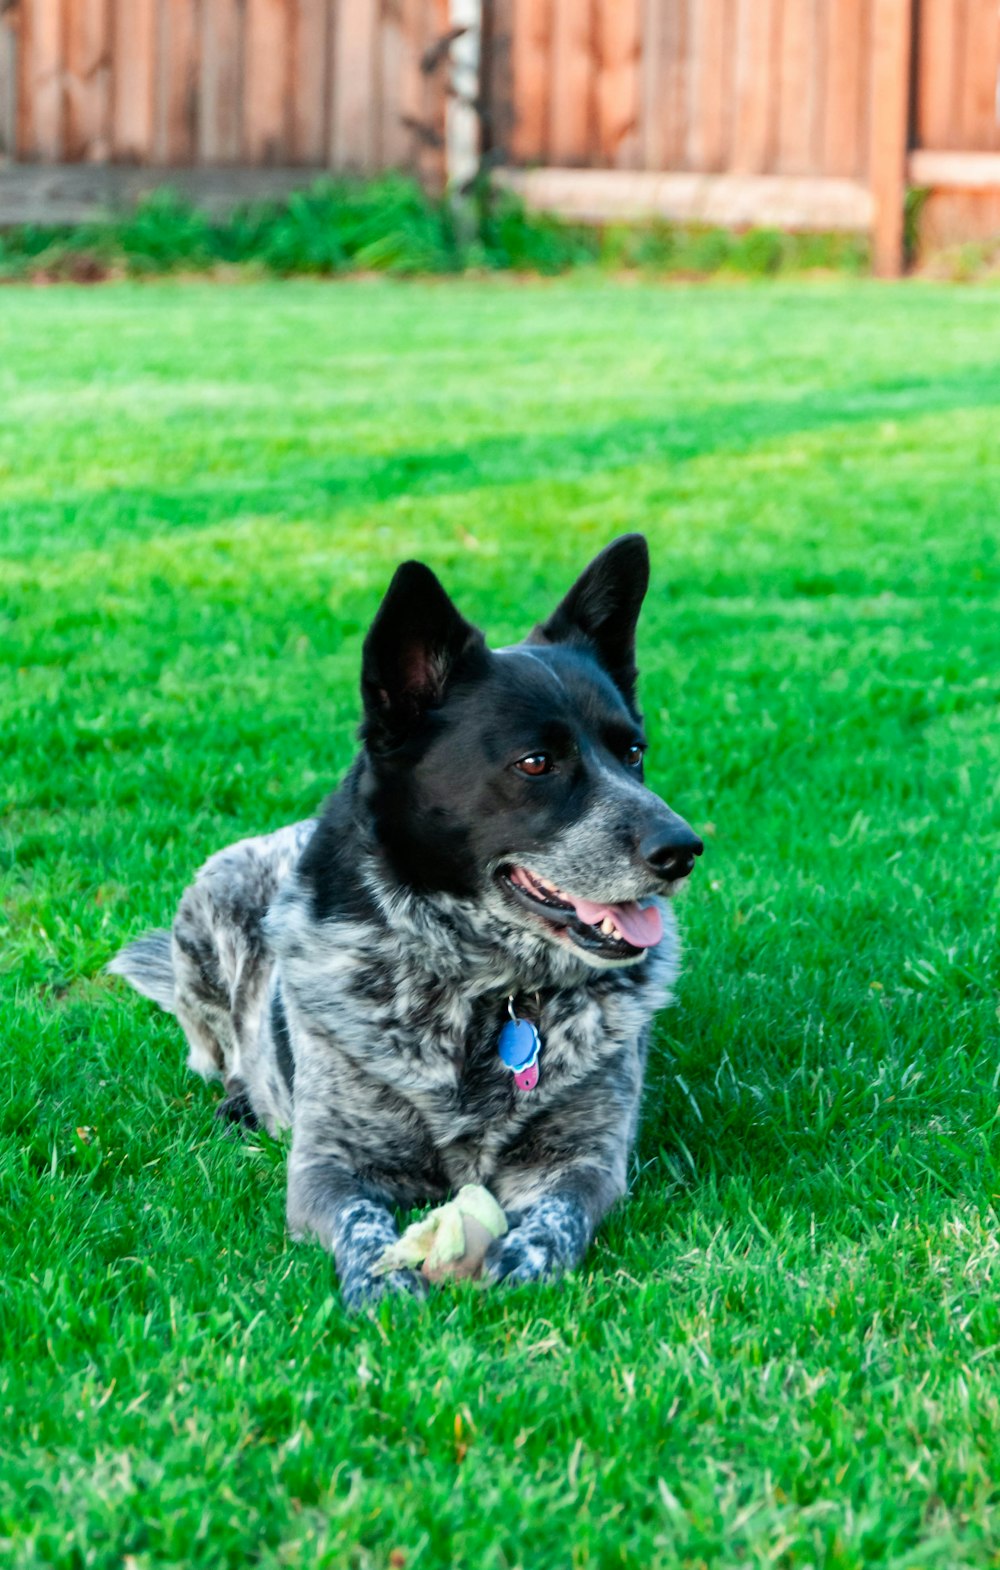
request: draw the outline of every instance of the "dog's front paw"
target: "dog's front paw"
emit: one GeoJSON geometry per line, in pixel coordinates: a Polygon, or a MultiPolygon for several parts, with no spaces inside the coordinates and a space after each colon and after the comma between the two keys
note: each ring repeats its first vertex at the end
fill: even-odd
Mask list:
{"type": "Polygon", "coordinates": [[[348,1312],[354,1313],[372,1308],[387,1296],[405,1294],[420,1298],[426,1296],[427,1284],[416,1271],[406,1268],[384,1272],[379,1267],[387,1248],[398,1241],[398,1234],[394,1221],[385,1207],[365,1198],[355,1196],[338,1212],[334,1251],[343,1304],[348,1312]]]}
{"type": "Polygon", "coordinates": [[[550,1279],[576,1267],[583,1257],[591,1235],[584,1209],[572,1197],[555,1195],[540,1200],[526,1212],[520,1222],[491,1246],[487,1253],[483,1273],[487,1282],[508,1282],[512,1284],[550,1279]]]}
{"type": "Polygon", "coordinates": [[[553,1237],[519,1226],[494,1243],[487,1252],[483,1270],[483,1279],[489,1283],[505,1282],[515,1284],[551,1279],[560,1274],[564,1267],[553,1237]]]}
{"type": "Polygon", "coordinates": [[[427,1283],[419,1273],[410,1269],[402,1269],[377,1276],[369,1270],[354,1271],[341,1276],[340,1284],[342,1301],[346,1310],[353,1314],[372,1310],[387,1296],[408,1295],[421,1299],[427,1295],[427,1283]]]}

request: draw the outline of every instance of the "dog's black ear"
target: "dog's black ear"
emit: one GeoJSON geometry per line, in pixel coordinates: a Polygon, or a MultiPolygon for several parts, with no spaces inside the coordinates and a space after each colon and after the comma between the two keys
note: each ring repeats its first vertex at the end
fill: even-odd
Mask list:
{"type": "Polygon", "coordinates": [[[637,673],[635,659],[635,629],[649,582],[649,552],[644,536],[630,533],[611,542],[588,566],[553,613],[531,633],[527,642],[585,644],[592,647],[600,662],[630,703],[634,702],[637,673]]]}
{"type": "Polygon", "coordinates": [[[366,742],[377,750],[399,744],[427,712],[442,701],[448,684],[460,668],[486,652],[482,634],[463,618],[432,571],[419,561],[407,561],[397,569],[363,644],[361,684],[365,715],[362,733],[366,742]]]}

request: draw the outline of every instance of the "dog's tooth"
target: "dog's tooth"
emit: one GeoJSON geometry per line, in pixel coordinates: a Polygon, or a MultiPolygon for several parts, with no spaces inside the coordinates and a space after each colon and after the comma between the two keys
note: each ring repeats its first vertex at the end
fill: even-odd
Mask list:
{"type": "Polygon", "coordinates": [[[615,931],[615,927],[610,917],[605,917],[602,921],[600,927],[601,932],[611,936],[615,931]]]}

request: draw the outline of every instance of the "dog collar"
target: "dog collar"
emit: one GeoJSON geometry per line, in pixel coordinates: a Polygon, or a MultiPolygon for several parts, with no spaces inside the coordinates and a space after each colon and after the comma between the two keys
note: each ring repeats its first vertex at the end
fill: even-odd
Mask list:
{"type": "Polygon", "coordinates": [[[542,1043],[538,1032],[532,1021],[517,1016],[514,1006],[514,995],[507,999],[507,1010],[509,1017],[501,1029],[498,1045],[498,1054],[503,1065],[513,1074],[516,1087],[520,1091],[531,1091],[537,1086],[539,1078],[539,1057],[542,1043]]]}

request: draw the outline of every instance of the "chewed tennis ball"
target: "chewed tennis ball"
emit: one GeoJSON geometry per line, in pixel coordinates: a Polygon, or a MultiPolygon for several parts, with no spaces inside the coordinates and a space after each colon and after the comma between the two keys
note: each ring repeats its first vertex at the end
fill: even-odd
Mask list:
{"type": "Polygon", "coordinates": [[[432,1210],[424,1217],[410,1225],[399,1240],[385,1249],[374,1270],[379,1275],[396,1269],[420,1266],[425,1277],[435,1284],[447,1278],[473,1278],[480,1275],[487,1250],[492,1242],[506,1233],[508,1228],[504,1212],[492,1195],[480,1185],[464,1185],[453,1200],[432,1210]]]}

